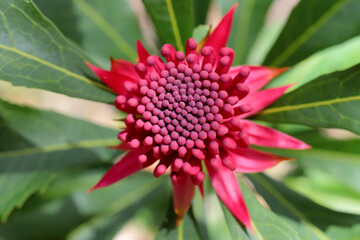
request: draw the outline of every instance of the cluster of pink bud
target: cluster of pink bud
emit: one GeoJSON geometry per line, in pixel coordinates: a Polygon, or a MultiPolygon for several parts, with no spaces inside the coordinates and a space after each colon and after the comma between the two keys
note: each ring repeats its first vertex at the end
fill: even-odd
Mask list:
{"type": "Polygon", "coordinates": [[[199,184],[204,180],[205,176],[202,170],[201,160],[209,159],[214,167],[221,161],[223,165],[232,170],[236,169],[232,158],[227,156],[227,152],[220,149],[234,149],[238,147],[248,147],[249,143],[242,129],[241,119],[233,117],[251,111],[251,106],[243,104],[239,101],[249,93],[249,89],[244,83],[250,72],[250,67],[243,67],[234,78],[228,73],[234,58],[234,51],[230,48],[222,47],[217,54],[213,47],[207,46],[202,48],[200,54],[196,53],[197,45],[194,39],[189,39],[186,46],[186,55],[182,52],[176,51],[172,45],[166,43],[161,50],[162,55],[167,61],[166,65],[159,57],[153,55],[147,57],[146,61],[137,63],[135,68],[141,80],[136,83],[129,81],[124,82],[123,86],[128,94],[120,95],[115,99],[115,104],[118,109],[131,113],[125,118],[126,129],[118,134],[119,139],[127,143],[130,148],[148,147],[138,158],[139,163],[144,167],[152,165],[156,160],[161,159],[154,170],[154,177],[160,177],[170,166],[172,179],[175,182],[179,172],[191,175],[194,183],[199,184]]]}

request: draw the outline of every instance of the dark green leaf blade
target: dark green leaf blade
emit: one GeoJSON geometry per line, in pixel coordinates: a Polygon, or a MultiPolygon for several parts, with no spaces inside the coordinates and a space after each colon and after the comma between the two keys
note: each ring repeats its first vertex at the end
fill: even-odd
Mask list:
{"type": "Polygon", "coordinates": [[[224,215],[225,219],[231,235],[232,240],[240,239],[243,240],[249,240],[253,239],[253,237],[251,233],[247,232],[246,231],[243,226],[241,226],[237,219],[235,219],[233,215],[231,213],[222,202],[221,205],[224,215]]]}
{"type": "Polygon", "coordinates": [[[358,183],[360,180],[360,154],[345,153],[340,151],[319,149],[314,148],[310,149],[301,151],[294,151],[283,149],[272,149],[271,151],[277,154],[297,159],[300,165],[305,168],[315,168],[324,171],[329,174],[335,179],[341,182],[350,188],[360,193],[360,187],[358,183]]]}
{"type": "Polygon", "coordinates": [[[158,33],[158,36],[163,44],[168,43],[172,44],[177,50],[184,51],[185,44],[188,38],[190,38],[195,24],[194,9],[194,4],[193,0],[184,0],[180,1],[176,0],[142,0],[153,22],[158,33]]]}
{"type": "Polygon", "coordinates": [[[110,89],[99,81],[94,81],[85,76],[94,76],[84,63],[84,60],[90,61],[88,57],[72,43],[67,40],[49,20],[45,18],[31,1],[11,0],[4,0],[0,2],[0,69],[0,79],[11,82],[14,85],[25,86],[31,88],[38,88],[53,91],[75,97],[83,98],[103,102],[112,102],[114,98],[110,89]]]}
{"type": "Polygon", "coordinates": [[[316,1],[310,0],[302,0],[294,10],[282,32],[272,49],[265,60],[265,65],[277,66],[286,66],[293,65],[309,56],[317,51],[342,42],[360,34],[360,21],[353,21],[357,18],[360,7],[360,2],[357,0],[320,0],[316,1]]]}
{"type": "Polygon", "coordinates": [[[265,20],[266,14],[273,0],[249,0],[237,1],[231,0],[233,1],[219,1],[223,8],[224,15],[232,5],[238,2],[239,4],[235,13],[231,33],[228,41],[228,45],[234,49],[235,53],[234,64],[237,65],[246,63],[247,58],[257,38],[260,31],[263,26],[265,20]]]}
{"type": "Polygon", "coordinates": [[[122,0],[107,0],[105,4],[101,1],[95,0],[55,0],[51,1],[45,0],[34,0],[36,4],[44,14],[52,20],[66,36],[73,40],[100,65],[104,67],[108,66],[110,62],[109,57],[125,59],[133,62],[137,58],[136,49],[136,41],[142,37],[137,17],[132,8],[130,1],[122,0]]]}
{"type": "MultiPolygon", "coordinates": [[[[333,175],[331,171],[328,171],[329,167],[322,168],[312,167],[309,160],[308,162],[309,166],[304,169],[305,174],[301,176],[290,176],[285,179],[286,185],[293,190],[296,191],[312,200],[320,205],[336,211],[360,215],[360,193],[358,192],[341,181],[337,179],[339,177],[333,175]]],[[[343,168],[342,165],[347,163],[341,163],[332,167],[333,169],[337,167],[341,171],[346,172],[346,168],[343,168]]]]}
{"type": "Polygon", "coordinates": [[[242,192],[248,208],[252,222],[252,225],[254,229],[254,234],[247,230],[248,237],[245,235],[245,231],[241,228],[239,224],[225,207],[223,207],[224,214],[232,234],[233,239],[272,239],[275,235],[277,240],[286,240],[290,239],[295,240],[300,240],[299,236],[296,230],[289,224],[272,212],[260,204],[253,193],[249,190],[247,186],[241,182],[240,184],[242,192]]]}
{"type": "Polygon", "coordinates": [[[295,85],[291,87],[289,91],[294,90],[304,84],[322,75],[328,74],[337,71],[345,70],[359,63],[360,49],[360,35],[342,43],[325,49],[318,52],[314,54],[292,67],[287,71],[282,74],[266,85],[266,88],[270,88],[275,87],[296,83],[295,85]]]}
{"type": "Polygon", "coordinates": [[[292,191],[281,184],[262,174],[254,174],[249,176],[256,189],[269,205],[274,212],[285,217],[290,222],[299,229],[302,239],[329,239],[324,233],[331,225],[336,225],[348,227],[360,220],[359,216],[336,212],[320,206],[306,198],[292,191]]]}
{"type": "Polygon", "coordinates": [[[314,127],[330,127],[341,128],[360,133],[360,113],[358,110],[360,106],[360,64],[349,69],[321,76],[318,78],[285,95],[278,100],[270,107],[260,113],[256,119],[277,123],[293,123],[306,125],[314,127]]]}
{"type": "Polygon", "coordinates": [[[145,223],[147,229],[153,230],[158,227],[161,222],[161,218],[165,211],[163,206],[168,200],[162,196],[168,194],[168,188],[161,179],[156,179],[149,173],[142,172],[125,179],[118,183],[108,187],[89,193],[85,193],[93,184],[101,178],[107,168],[99,169],[89,169],[82,168],[62,173],[49,187],[43,194],[38,194],[29,200],[21,210],[15,211],[5,224],[0,225],[0,238],[9,239],[21,239],[26,235],[28,239],[113,239],[116,234],[130,220],[141,218],[145,223]],[[21,228],[22,231],[13,230],[21,228]]]}
{"type": "Polygon", "coordinates": [[[1,220],[5,220],[13,209],[22,205],[27,198],[35,192],[44,190],[48,185],[57,175],[62,170],[71,167],[81,166],[93,163],[111,160],[119,152],[106,148],[109,146],[117,144],[118,140],[115,139],[117,131],[92,124],[84,121],[71,118],[52,112],[36,110],[25,107],[21,107],[4,102],[0,100],[0,126],[1,130],[0,139],[0,195],[2,196],[0,200],[0,216],[1,220]]]}
{"type": "Polygon", "coordinates": [[[205,23],[209,8],[210,5],[212,0],[195,0],[194,3],[195,21],[195,25],[197,26],[201,24],[205,24],[205,23]]]}
{"type": "Polygon", "coordinates": [[[188,212],[177,226],[176,225],[177,216],[174,212],[173,201],[172,197],[170,197],[168,203],[168,207],[167,212],[163,220],[163,222],[156,236],[155,235],[155,240],[172,240],[191,239],[198,240],[202,239],[200,235],[197,222],[192,212],[191,207],[188,212]]]}
{"type": "Polygon", "coordinates": [[[86,203],[91,208],[100,209],[88,219],[68,234],[67,239],[71,240],[84,239],[90,240],[105,239],[114,239],[115,235],[121,230],[123,226],[133,219],[139,214],[142,221],[146,221],[147,228],[157,228],[160,224],[166,209],[162,207],[166,204],[168,198],[164,197],[169,195],[169,187],[164,183],[165,177],[161,179],[155,179],[151,174],[145,173],[139,173],[121,181],[120,183],[104,189],[101,191],[95,191],[89,196],[82,194],[82,203],[86,203]],[[141,214],[141,210],[145,210],[145,216],[141,214]],[[149,211],[151,215],[150,219],[144,219],[149,215],[149,211]],[[107,196],[108,200],[104,200],[107,196]]]}

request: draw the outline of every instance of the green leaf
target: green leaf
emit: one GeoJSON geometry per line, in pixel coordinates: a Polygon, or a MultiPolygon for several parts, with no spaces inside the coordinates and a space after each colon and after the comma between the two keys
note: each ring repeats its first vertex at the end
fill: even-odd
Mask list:
{"type": "Polygon", "coordinates": [[[231,234],[228,226],[224,217],[221,204],[219,199],[213,189],[210,181],[207,177],[204,181],[204,191],[206,195],[204,199],[197,190],[194,198],[192,202],[192,208],[197,224],[199,228],[200,235],[202,240],[215,239],[225,239],[223,240],[231,239],[231,234]]]}
{"type": "Polygon", "coordinates": [[[268,84],[267,84],[266,88],[270,88],[275,87],[296,83],[296,84],[289,89],[289,92],[322,75],[331,73],[337,71],[345,70],[359,63],[360,49],[360,35],[343,43],[328,48],[320,51],[314,54],[313,55],[297,64],[293,67],[276,78],[268,84]]]}
{"type": "Polygon", "coordinates": [[[85,54],[72,43],[68,41],[50,21],[44,17],[31,1],[17,0],[4,0],[0,2],[0,37],[1,41],[0,46],[0,79],[11,82],[14,85],[25,86],[31,88],[38,88],[53,91],[71,96],[104,102],[112,102],[114,98],[110,89],[100,82],[89,79],[85,76],[93,76],[86,65],[84,64],[84,60],[90,61],[85,54]]]}
{"type": "Polygon", "coordinates": [[[200,25],[196,27],[193,31],[192,38],[194,38],[196,42],[200,42],[201,41],[205,38],[208,33],[210,29],[211,28],[207,25],[200,25]]]}
{"type": "Polygon", "coordinates": [[[360,156],[360,148],[357,147],[360,145],[360,139],[354,136],[356,138],[346,139],[347,138],[342,139],[338,139],[330,138],[321,133],[320,134],[318,130],[309,130],[297,133],[293,133],[294,136],[306,142],[314,148],[339,152],[349,153],[360,156]]]}
{"type": "Polygon", "coordinates": [[[262,174],[253,174],[249,176],[256,189],[269,205],[272,210],[279,215],[281,215],[297,228],[302,239],[329,239],[324,232],[327,228],[333,225],[345,226],[348,227],[359,221],[360,217],[354,215],[336,212],[320,206],[306,198],[294,192],[282,185],[282,184],[271,179],[262,174]]]}
{"type": "Polygon", "coordinates": [[[329,235],[331,240],[358,240],[360,235],[360,225],[358,224],[356,225],[355,225],[351,228],[342,228],[335,226],[330,227],[328,234],[329,235]]]}
{"type": "Polygon", "coordinates": [[[149,173],[139,173],[123,180],[120,182],[109,187],[89,193],[85,192],[97,181],[98,181],[107,169],[101,170],[82,169],[64,173],[50,185],[49,189],[40,195],[35,195],[34,198],[30,199],[20,211],[16,211],[10,218],[8,222],[0,226],[0,238],[11,239],[21,239],[25,235],[30,239],[68,239],[72,236],[78,239],[112,239],[117,232],[130,220],[141,217],[148,229],[152,230],[160,224],[159,219],[161,215],[165,213],[163,206],[167,199],[161,197],[168,194],[168,188],[164,185],[164,181],[155,178],[149,173]],[[58,192],[68,192],[63,196],[56,195],[58,192]],[[146,210],[148,215],[141,214],[141,210],[146,210]],[[34,229],[34,225],[42,227],[34,229]],[[23,229],[20,232],[13,229],[23,229]]]}
{"type": "Polygon", "coordinates": [[[260,204],[253,193],[249,190],[247,186],[241,182],[240,185],[247,207],[249,211],[252,223],[252,226],[254,230],[254,234],[250,233],[248,229],[247,232],[248,236],[246,236],[244,230],[242,229],[237,221],[229,211],[223,205],[223,211],[231,232],[233,239],[257,239],[261,240],[270,239],[275,235],[277,240],[286,240],[290,239],[295,240],[300,239],[296,230],[282,219],[272,212],[260,204]]]}
{"type": "Polygon", "coordinates": [[[162,224],[156,236],[155,235],[155,240],[175,240],[192,239],[196,240],[197,239],[202,239],[199,233],[198,223],[195,220],[191,207],[188,212],[184,217],[182,221],[175,227],[177,217],[174,212],[173,199],[169,197],[167,212],[162,224]]]}
{"type": "MultiPolygon", "coordinates": [[[[89,240],[92,239],[113,239],[122,227],[132,219],[136,218],[136,214],[145,207],[147,214],[151,213],[153,217],[146,221],[147,227],[158,227],[161,222],[159,221],[165,213],[165,209],[163,207],[166,203],[168,192],[169,188],[165,186],[163,179],[156,179],[150,174],[138,174],[133,176],[122,184],[122,189],[116,188],[111,188],[105,191],[95,191],[90,198],[84,194],[81,195],[82,197],[80,202],[84,205],[87,211],[92,211],[92,208],[102,210],[99,211],[86,221],[73,230],[66,238],[70,240],[85,239],[89,240]],[[108,200],[104,201],[107,196],[108,200]],[[154,219],[156,215],[158,219],[154,219]]],[[[146,216],[140,214],[142,222],[146,216]]]]}
{"type": "Polygon", "coordinates": [[[180,1],[176,0],[142,0],[153,22],[158,33],[158,37],[159,37],[162,43],[170,43],[180,51],[184,51],[184,47],[187,39],[191,37],[195,22],[194,11],[194,0],[184,0],[180,1]]]}
{"type": "Polygon", "coordinates": [[[212,0],[194,0],[195,21],[196,25],[196,26],[201,24],[205,24],[206,19],[208,12],[209,6],[212,0]]]}
{"type": "MultiPolygon", "coordinates": [[[[344,212],[352,214],[356,214],[360,215],[360,193],[347,186],[340,181],[334,178],[331,174],[326,172],[326,169],[319,169],[312,167],[306,167],[304,176],[294,176],[286,178],[286,183],[291,189],[300,193],[317,203],[321,205],[336,211],[344,212]]],[[[342,165],[339,163],[339,169],[342,169],[342,165]]]]}
{"type": "Polygon", "coordinates": [[[255,236],[248,232],[246,232],[246,230],[238,221],[231,213],[226,207],[223,203],[221,203],[222,211],[223,211],[226,222],[230,231],[231,236],[232,240],[238,240],[236,239],[246,240],[250,240],[256,238],[255,236]]]}
{"type": "Polygon", "coordinates": [[[115,150],[110,150],[106,146],[117,144],[118,140],[114,139],[117,133],[117,131],[92,124],[84,121],[71,118],[53,112],[41,111],[25,107],[21,107],[4,102],[0,100],[0,124],[2,131],[0,135],[0,195],[2,196],[0,200],[0,219],[4,221],[15,207],[20,207],[31,194],[38,191],[44,191],[49,184],[57,175],[62,169],[111,160],[118,152],[115,150]]]}
{"type": "Polygon", "coordinates": [[[358,110],[360,106],[360,64],[349,69],[322,76],[285,95],[278,100],[269,108],[263,111],[258,115],[257,119],[275,123],[291,123],[302,124],[314,127],[330,127],[341,128],[360,133],[360,113],[358,110]]]}
{"type": "Polygon", "coordinates": [[[248,0],[236,1],[233,0],[229,1],[218,1],[218,3],[222,5],[224,15],[229,10],[232,5],[238,2],[239,4],[235,13],[231,33],[228,42],[228,46],[232,47],[235,51],[235,55],[234,64],[236,65],[245,63],[250,52],[258,36],[258,35],[264,24],[266,14],[273,0],[248,0]]]}
{"type": "Polygon", "coordinates": [[[135,48],[137,39],[141,39],[141,33],[136,16],[132,9],[129,1],[123,0],[107,0],[106,3],[96,0],[55,0],[51,1],[43,0],[35,0],[35,2],[44,13],[48,17],[57,25],[64,34],[73,40],[83,48],[90,56],[104,67],[109,66],[109,57],[119,58],[134,61],[137,57],[135,48]]]}
{"type": "Polygon", "coordinates": [[[306,168],[316,168],[326,172],[336,179],[359,193],[360,193],[360,187],[358,183],[360,180],[360,155],[358,154],[345,153],[340,151],[316,149],[312,149],[301,151],[279,150],[272,150],[272,152],[278,153],[285,156],[297,158],[299,164],[306,168]]]}
{"type": "Polygon", "coordinates": [[[45,16],[49,18],[60,30],[65,36],[71,39],[78,44],[82,43],[83,37],[81,33],[80,33],[78,24],[79,18],[78,14],[74,11],[74,7],[72,1],[73,0],[54,0],[50,1],[42,0],[32,0],[35,4],[45,16]]]}
{"type": "Polygon", "coordinates": [[[265,60],[265,65],[278,66],[286,66],[293,65],[309,56],[317,51],[342,42],[360,34],[360,21],[353,21],[358,15],[360,8],[360,2],[357,0],[320,0],[316,1],[310,0],[302,0],[293,11],[287,23],[275,44],[265,60]]]}

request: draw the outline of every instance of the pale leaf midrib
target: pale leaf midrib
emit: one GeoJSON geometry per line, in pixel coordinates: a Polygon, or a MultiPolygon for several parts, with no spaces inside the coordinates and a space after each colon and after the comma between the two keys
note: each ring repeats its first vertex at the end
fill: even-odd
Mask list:
{"type": "Polygon", "coordinates": [[[173,6],[171,0],[166,0],[166,3],[170,19],[174,35],[176,43],[177,43],[178,49],[178,50],[183,52],[184,50],[184,48],[182,44],[182,41],[178,25],[175,14],[173,6]]]}
{"type": "Polygon", "coordinates": [[[259,230],[258,230],[256,225],[255,222],[251,221],[251,224],[253,228],[255,233],[259,240],[264,240],[263,236],[262,235],[259,230]]]}
{"type": "Polygon", "coordinates": [[[22,51],[18,49],[1,44],[0,43],[0,48],[17,54],[22,56],[23,57],[33,60],[41,64],[46,66],[63,73],[68,76],[73,77],[82,81],[88,84],[90,84],[112,93],[113,91],[106,86],[96,82],[90,80],[84,77],[70,71],[64,68],[58,66],[54,64],[22,51]]]}
{"type": "Polygon", "coordinates": [[[310,26],[295,40],[276,58],[272,62],[269,66],[279,66],[284,62],[305,42],[314,34],[333,16],[339,11],[343,8],[342,7],[350,0],[342,0],[344,1],[340,1],[335,4],[329,9],[316,21],[310,26]]]}
{"type": "Polygon", "coordinates": [[[298,110],[308,108],[312,108],[321,106],[325,106],[333,104],[341,103],[345,102],[356,101],[360,100],[360,95],[358,96],[353,96],[342,98],[338,98],[327,100],[301,104],[284,106],[280,107],[277,107],[266,109],[258,114],[263,115],[276,113],[294,110],[298,110]]]}
{"type": "Polygon", "coordinates": [[[15,150],[0,152],[0,160],[1,158],[12,157],[17,157],[34,154],[39,153],[48,153],[58,151],[63,151],[78,148],[85,148],[104,147],[113,145],[118,144],[119,140],[111,138],[112,139],[107,138],[107,139],[84,140],[83,141],[71,142],[62,143],[38,147],[34,147],[26,148],[18,150],[15,150]]]}

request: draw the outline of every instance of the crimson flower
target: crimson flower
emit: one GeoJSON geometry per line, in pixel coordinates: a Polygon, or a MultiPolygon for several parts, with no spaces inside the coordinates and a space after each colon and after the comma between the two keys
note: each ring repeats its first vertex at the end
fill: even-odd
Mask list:
{"type": "Polygon", "coordinates": [[[250,144],[268,147],[296,149],[305,149],[310,147],[301,141],[278,131],[252,122],[244,118],[254,115],[272,103],[281,96],[289,86],[260,90],[267,83],[286,69],[278,69],[259,66],[239,66],[231,67],[235,52],[230,48],[225,47],[231,28],[236,4],[228,12],[200,49],[194,39],[188,39],[186,46],[186,55],[169,44],[165,44],[161,49],[161,54],[166,60],[166,64],[157,56],[149,54],[139,40],[137,44],[139,62],[135,65],[127,61],[111,59],[111,67],[110,71],[88,64],[97,76],[118,94],[115,100],[115,106],[120,110],[129,114],[125,120],[126,128],[117,135],[122,142],[117,148],[130,151],[113,166],[91,190],[108,186],[142,169],[154,164],[154,177],[160,177],[169,169],[173,187],[174,209],[179,222],[188,210],[195,192],[195,186],[198,186],[203,196],[203,181],[205,177],[202,167],[206,167],[209,177],[218,196],[237,219],[252,230],[249,214],[234,172],[249,173],[262,171],[275,165],[286,158],[250,148],[250,144]]]}

